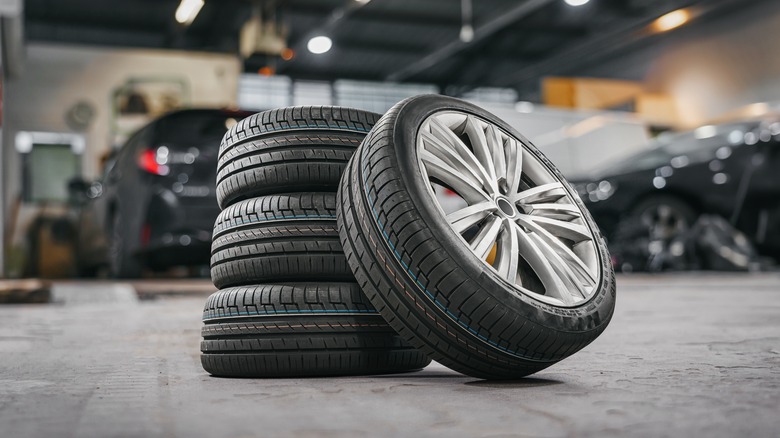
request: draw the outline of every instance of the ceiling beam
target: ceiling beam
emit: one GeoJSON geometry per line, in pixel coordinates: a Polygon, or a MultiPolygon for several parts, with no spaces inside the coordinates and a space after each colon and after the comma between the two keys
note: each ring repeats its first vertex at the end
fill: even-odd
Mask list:
{"type": "Polygon", "coordinates": [[[390,55],[396,54],[401,55],[423,55],[426,51],[426,47],[421,45],[384,41],[349,40],[338,37],[334,39],[334,44],[337,49],[353,52],[359,52],[378,53],[390,55]]]}
{"type": "MultiPolygon", "coordinates": [[[[326,81],[348,80],[367,81],[381,81],[381,76],[367,72],[359,72],[352,70],[326,69],[318,69],[316,72],[310,69],[290,69],[285,75],[295,80],[326,81]]],[[[243,71],[255,73],[257,69],[253,67],[262,66],[262,64],[247,66],[243,71]]]]}
{"type": "Polygon", "coordinates": [[[429,73],[436,72],[436,76],[443,76],[437,80],[449,86],[467,86],[484,78],[494,72],[495,67],[510,64],[523,67],[523,63],[534,62],[549,55],[552,46],[558,47],[559,43],[555,41],[586,37],[588,33],[586,26],[545,26],[522,23],[505,29],[480,45],[473,45],[454,58],[459,61],[446,69],[438,68],[429,69],[429,73]]]}
{"type": "MultiPolygon", "coordinates": [[[[354,14],[351,20],[358,22],[379,23],[405,25],[430,26],[439,27],[460,28],[461,22],[459,17],[455,19],[439,15],[427,14],[417,14],[387,10],[373,11],[369,8],[363,8],[354,14]]],[[[311,19],[321,19],[329,14],[312,10],[300,10],[296,8],[291,8],[284,12],[286,18],[294,19],[296,17],[301,17],[311,19]]]]}
{"type": "Polygon", "coordinates": [[[165,47],[166,39],[166,29],[152,31],[148,30],[98,26],[77,26],[62,24],[45,23],[27,20],[26,25],[26,38],[31,41],[83,44],[105,46],[140,47],[165,47]]]}
{"type": "Polygon", "coordinates": [[[498,14],[498,16],[476,27],[473,40],[469,43],[465,43],[457,39],[439,48],[416,62],[401,68],[387,75],[385,79],[389,81],[404,81],[459,53],[467,48],[480,43],[490,37],[555,0],[527,0],[512,9],[498,14]]]}
{"type": "Polygon", "coordinates": [[[290,41],[289,45],[296,53],[301,51],[310,38],[319,34],[329,35],[333,33],[333,30],[342,23],[341,22],[366,5],[356,1],[351,1],[346,4],[335,9],[331,13],[319,18],[323,23],[315,28],[298,35],[295,41],[290,41]]]}
{"type": "Polygon", "coordinates": [[[27,41],[91,45],[95,46],[174,49],[193,50],[203,52],[210,52],[229,53],[235,51],[236,43],[215,46],[208,45],[207,41],[208,35],[203,33],[186,33],[181,35],[181,40],[177,42],[172,40],[167,28],[163,28],[153,31],[144,29],[100,26],[81,26],[47,23],[35,21],[26,21],[26,37],[27,41]]]}

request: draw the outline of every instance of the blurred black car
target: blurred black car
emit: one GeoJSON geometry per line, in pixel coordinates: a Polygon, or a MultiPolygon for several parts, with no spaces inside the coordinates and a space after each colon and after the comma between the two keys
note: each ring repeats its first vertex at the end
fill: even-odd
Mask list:
{"type": "Polygon", "coordinates": [[[89,201],[83,208],[80,223],[79,255],[82,271],[89,271],[101,265],[107,265],[112,276],[124,278],[139,278],[144,268],[159,270],[178,265],[190,266],[208,264],[212,227],[219,212],[215,192],[216,168],[219,144],[227,129],[250,113],[239,111],[203,109],[193,109],[173,112],[156,119],[137,132],[119,149],[112,154],[106,162],[102,178],[86,188],[89,201]]]}
{"type": "MultiPolygon", "coordinates": [[[[649,258],[663,253],[673,257],[684,251],[681,236],[688,232],[701,215],[722,217],[752,242],[760,254],[780,259],[780,121],[749,121],[745,122],[702,127],[694,131],[659,138],[651,149],[600,169],[588,180],[573,181],[574,185],[613,249],[613,255],[626,254],[626,247],[639,246],[649,258]]],[[[661,270],[663,266],[628,266],[624,268],[638,270],[661,270]]],[[[619,259],[614,262],[619,269],[626,261],[619,259]]]]}

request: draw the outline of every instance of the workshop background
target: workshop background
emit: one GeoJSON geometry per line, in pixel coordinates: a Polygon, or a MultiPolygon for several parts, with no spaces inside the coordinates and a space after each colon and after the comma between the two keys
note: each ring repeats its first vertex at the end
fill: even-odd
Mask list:
{"type": "Polygon", "coordinates": [[[770,436],[777,430],[780,274],[780,1],[763,0],[319,0],[0,0],[0,304],[0,381],[0,423],[9,436],[50,436],[61,429],[76,435],[234,435],[258,433],[240,424],[242,402],[267,407],[268,435],[383,435],[659,435],[770,436]],[[607,240],[618,279],[618,306],[613,324],[595,344],[535,379],[515,383],[465,386],[461,396],[482,401],[476,409],[440,385],[474,382],[434,364],[408,385],[399,377],[338,383],[341,392],[331,394],[327,381],[305,382],[295,391],[275,380],[270,388],[208,378],[196,361],[201,300],[215,290],[209,279],[211,231],[219,210],[215,191],[217,152],[223,134],[244,117],[260,111],[292,105],[340,105],[382,113],[406,97],[431,93],[464,98],[499,116],[532,141],[573,184],[607,240]],[[213,409],[235,420],[230,427],[206,421],[213,409]],[[295,419],[309,408],[325,414],[309,421],[295,419]],[[380,397],[373,410],[359,401],[369,393],[380,397]],[[61,370],[72,373],[73,382],[62,383],[61,370]],[[316,400],[336,400],[336,406],[317,406],[316,400]],[[414,409],[436,404],[433,414],[414,409]],[[166,386],[188,381],[180,392],[166,386]],[[524,400],[514,413],[513,396],[524,400]],[[78,360],[61,358],[83,350],[78,360]],[[331,430],[324,419],[339,419],[331,430]],[[150,420],[132,423],[133,414],[150,420]]]}

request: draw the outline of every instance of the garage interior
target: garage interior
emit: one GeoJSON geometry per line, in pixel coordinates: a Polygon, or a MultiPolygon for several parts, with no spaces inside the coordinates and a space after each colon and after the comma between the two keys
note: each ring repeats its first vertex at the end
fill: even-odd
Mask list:
{"type": "MultiPolygon", "coordinates": [[[[125,0],[0,0],[0,237],[0,426],[6,436],[650,436],[774,436],[780,425],[776,412],[780,398],[780,194],[780,3],[767,0],[228,0],[125,0]],[[404,99],[425,94],[451,96],[485,108],[535,144],[569,181],[605,237],[618,289],[612,324],[591,345],[544,370],[516,380],[485,380],[462,374],[436,362],[415,372],[358,376],[232,379],[210,376],[201,365],[201,321],[205,299],[218,290],[212,281],[212,228],[218,215],[217,162],[222,136],[250,114],[291,106],[341,106],[382,114],[404,99]]],[[[442,206],[452,201],[451,190],[434,193],[442,206]]]]}

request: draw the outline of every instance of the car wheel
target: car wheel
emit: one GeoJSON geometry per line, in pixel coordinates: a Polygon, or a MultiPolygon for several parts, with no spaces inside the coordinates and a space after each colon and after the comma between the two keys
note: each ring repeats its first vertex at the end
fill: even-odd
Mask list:
{"type": "Polygon", "coordinates": [[[109,272],[113,278],[126,278],[131,279],[136,278],[140,278],[143,272],[143,267],[139,260],[132,254],[128,232],[125,222],[119,211],[115,211],[113,215],[112,220],[111,239],[109,247],[109,272]]]}
{"type": "Polygon", "coordinates": [[[379,121],[353,157],[341,182],[338,203],[339,231],[348,261],[363,291],[392,327],[433,360],[474,377],[509,379],[522,377],[547,367],[585,347],[605,329],[612,316],[615,300],[614,275],[604,241],[578,196],[551,163],[524,137],[493,115],[469,103],[448,97],[428,95],[411,98],[397,104],[379,121]]]}
{"type": "Polygon", "coordinates": [[[309,191],[335,191],[344,168],[357,147],[380,116],[370,112],[339,107],[319,106],[285,108],[258,113],[243,120],[227,132],[220,147],[217,174],[217,196],[220,207],[224,208],[240,200],[267,194],[309,191]]]}
{"type": "Polygon", "coordinates": [[[372,374],[410,371],[424,368],[431,361],[425,355],[404,342],[380,316],[354,283],[298,284],[235,287],[216,292],[207,300],[203,314],[201,360],[203,368],[212,375],[236,377],[281,377],[372,374]]]}
{"type": "Polygon", "coordinates": [[[211,268],[212,281],[219,288],[238,285],[264,283],[278,281],[354,281],[340,243],[336,226],[336,193],[295,193],[293,194],[264,196],[243,201],[232,205],[221,212],[215,224],[212,245],[211,268]]]}
{"type": "Polygon", "coordinates": [[[626,217],[622,218],[616,229],[613,241],[614,254],[619,268],[623,271],[660,271],[668,269],[684,269],[690,266],[690,249],[686,237],[697,218],[695,210],[687,203],[676,197],[668,195],[656,195],[643,200],[632,209],[626,217]]]}

